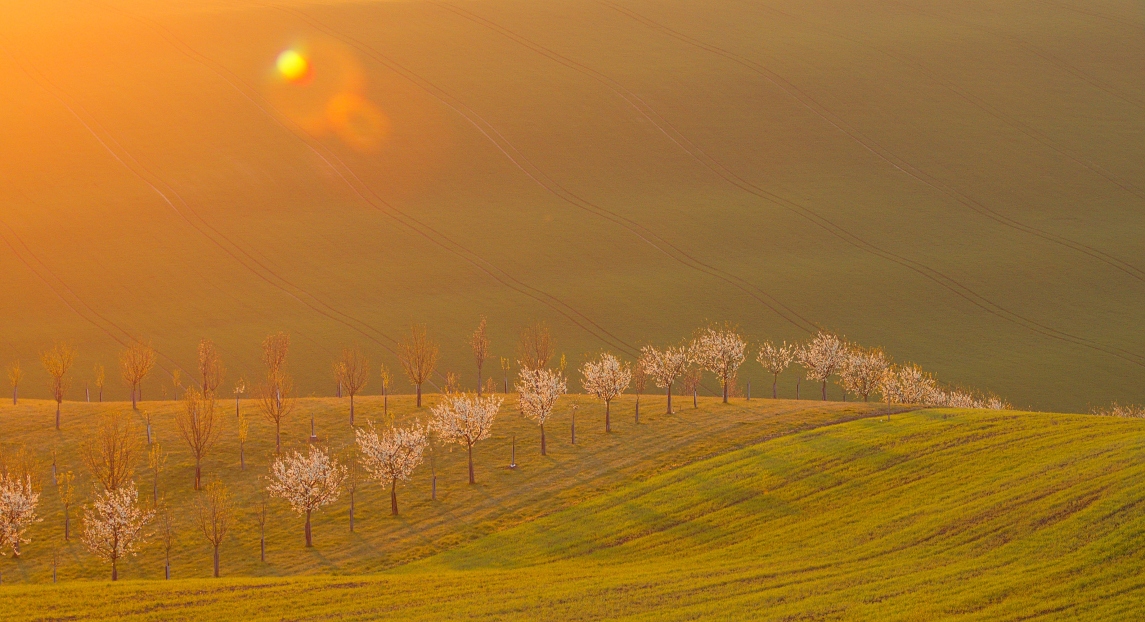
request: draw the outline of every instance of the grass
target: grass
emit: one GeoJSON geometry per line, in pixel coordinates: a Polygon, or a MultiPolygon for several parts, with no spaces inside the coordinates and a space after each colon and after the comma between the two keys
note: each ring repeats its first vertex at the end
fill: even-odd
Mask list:
{"type": "Polygon", "coordinates": [[[1139,609],[1145,585],[1136,572],[1142,562],[1142,440],[1139,421],[1073,415],[937,410],[863,418],[770,439],[617,486],[573,506],[488,535],[442,553],[371,576],[201,580],[13,586],[3,591],[14,617],[119,617],[131,619],[367,619],[390,615],[408,619],[698,619],[1029,619],[1129,619],[1139,609]]]}
{"type": "MultiPolygon", "coordinates": [[[[112,367],[124,341],[153,339],[166,370],[194,368],[196,340],[208,335],[221,346],[233,379],[259,371],[258,343],[271,330],[294,335],[293,371],[304,394],[331,395],[330,365],[341,345],[355,341],[394,369],[393,342],[411,322],[426,322],[443,347],[442,369],[475,380],[463,337],[487,314],[496,356],[512,357],[516,331],[528,321],[547,319],[571,362],[602,347],[631,355],[642,343],[673,343],[707,320],[738,322],[752,339],[802,339],[814,322],[921,364],[951,382],[993,390],[1021,407],[1077,411],[1112,401],[1140,402],[1142,257],[1143,135],[1140,14],[1132,0],[967,2],[699,1],[418,2],[119,0],[93,4],[48,0],[12,6],[0,28],[0,116],[9,120],[0,136],[0,317],[6,318],[0,360],[21,359],[30,371],[23,390],[30,397],[46,397],[37,352],[61,338],[81,348],[70,397],[77,398],[96,363],[112,367]],[[357,152],[336,135],[298,126],[302,102],[268,78],[275,55],[294,43],[325,54],[316,81],[342,70],[361,72],[364,96],[388,116],[391,132],[376,152],[357,152]]],[[[145,396],[159,398],[170,379],[158,372],[144,385],[145,396]]],[[[749,359],[742,378],[764,384],[763,372],[749,359]]],[[[782,379],[783,396],[794,397],[794,374],[782,379]]]]}
{"type": "MultiPolygon", "coordinates": [[[[303,548],[303,521],[281,500],[272,500],[267,535],[267,564],[258,562],[258,529],[252,513],[261,497],[274,447],[274,431],[247,402],[242,406],[251,423],[244,471],[240,470],[233,399],[219,403],[224,433],[204,464],[204,482],[218,476],[231,490],[237,510],[231,535],[221,549],[223,576],[284,576],[311,573],[351,574],[377,571],[418,559],[575,504],[615,487],[773,436],[878,412],[877,405],[760,400],[723,405],[713,398],[702,399],[698,410],[681,404],[676,415],[665,415],[664,396],[643,396],[640,426],[632,423],[633,399],[622,399],[613,404],[613,434],[603,433],[603,406],[582,395],[564,399],[547,428],[548,456],[539,456],[539,428],[516,413],[512,398],[501,410],[491,438],[475,445],[476,486],[468,486],[464,446],[437,448],[434,462],[438,474],[437,501],[430,501],[431,464],[429,459],[398,492],[400,517],[390,517],[388,488],[364,481],[356,494],[355,533],[349,531],[349,499],[346,495],[314,517],[315,548],[303,548]],[[569,405],[579,404],[576,446],[569,444],[569,405]],[[518,469],[508,469],[515,436],[518,469]]],[[[51,450],[58,452],[59,469],[76,472],[77,506],[91,501],[91,477],[80,461],[79,444],[94,434],[103,411],[130,411],[130,403],[65,405],[62,431],[55,432],[50,404],[27,400],[16,406],[0,406],[0,423],[8,433],[3,449],[31,448],[38,453],[43,522],[34,526],[22,560],[0,559],[3,583],[50,582],[53,551],[60,550],[60,579],[103,579],[110,569],[89,554],[76,537],[82,524],[73,508],[71,543],[63,542],[63,510],[50,476],[51,450]]],[[[158,486],[172,508],[178,537],[172,560],[172,574],[176,578],[210,577],[210,550],[194,525],[193,461],[174,424],[175,403],[145,403],[143,409],[152,413],[154,434],[169,457],[158,486]]],[[[305,448],[313,414],[321,444],[344,456],[353,443],[346,399],[304,398],[282,432],[286,448],[305,448]]],[[[162,579],[163,551],[155,538],[119,569],[121,578],[162,579]]],[[[391,413],[400,424],[415,418],[425,420],[437,395],[429,395],[426,407],[415,409],[410,395],[390,399],[391,413]]],[[[358,424],[384,422],[382,399],[368,398],[359,401],[358,424]]],[[[134,476],[148,505],[153,474],[144,458],[134,476]]],[[[143,436],[142,415],[133,415],[143,436]]]]}

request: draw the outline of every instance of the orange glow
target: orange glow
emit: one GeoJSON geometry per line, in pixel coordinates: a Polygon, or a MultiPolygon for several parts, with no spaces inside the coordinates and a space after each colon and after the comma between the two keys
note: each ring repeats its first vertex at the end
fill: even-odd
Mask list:
{"type": "Polygon", "coordinates": [[[296,83],[306,81],[310,74],[310,64],[306,58],[300,53],[293,49],[289,49],[280,53],[276,60],[276,67],[280,75],[288,81],[296,83]]]}

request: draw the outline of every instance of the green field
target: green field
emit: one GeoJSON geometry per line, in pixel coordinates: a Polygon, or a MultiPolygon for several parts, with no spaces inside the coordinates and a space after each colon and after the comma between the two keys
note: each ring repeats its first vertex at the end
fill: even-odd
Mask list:
{"type": "MultiPolygon", "coordinates": [[[[174,582],[137,580],[161,574],[161,554],[148,545],[114,585],[98,578],[102,569],[78,549],[68,548],[61,574],[70,580],[53,586],[43,560],[59,538],[49,492],[44,523],[35,528],[23,562],[3,561],[5,619],[373,619],[380,616],[407,619],[936,619],[1133,619],[1145,596],[1142,578],[1142,439],[1139,421],[1083,415],[941,410],[882,413],[874,406],[759,400],[722,405],[712,400],[662,416],[663,401],[645,399],[640,427],[620,420],[614,435],[603,435],[593,406],[581,399],[576,448],[550,431],[551,455],[543,460],[536,452],[535,428],[506,413],[493,439],[480,446],[477,487],[466,487],[459,454],[442,456],[441,500],[428,502],[424,469],[400,494],[404,515],[391,519],[376,484],[359,495],[359,531],[350,536],[342,500],[316,523],[316,548],[302,548],[300,522],[276,506],[267,565],[257,563],[257,540],[243,516],[223,552],[223,579],[208,579],[209,549],[185,528],[177,552],[174,582]],[[517,434],[519,470],[505,469],[506,440],[517,434]]],[[[49,418],[42,407],[0,410],[11,440],[46,446],[56,434],[23,414],[49,418]]],[[[243,474],[229,457],[208,464],[248,507],[265,460],[243,474]]],[[[307,401],[332,445],[347,426],[340,403],[307,401]]],[[[177,451],[162,484],[178,503],[189,503],[190,467],[177,451]]],[[[89,411],[66,420],[62,443],[83,432],[96,414],[89,411]]],[[[298,421],[287,436],[297,440],[307,433],[298,421]]],[[[251,433],[267,450],[266,428],[251,433]]],[[[562,414],[552,428],[569,423],[562,414]]]]}
{"type": "MultiPolygon", "coordinates": [[[[175,368],[193,369],[196,341],[206,336],[218,342],[233,379],[258,374],[258,344],[269,331],[286,330],[295,338],[291,365],[303,395],[332,395],[330,363],[343,344],[359,341],[374,360],[394,366],[394,342],[411,322],[424,322],[443,345],[442,369],[475,380],[462,338],[487,314],[496,356],[511,357],[519,326],[546,319],[571,362],[602,348],[631,356],[641,344],[675,342],[706,321],[736,321],[752,339],[803,339],[816,324],[927,367],[949,382],[995,391],[1021,408],[1080,412],[1111,401],[1142,402],[1145,335],[1139,328],[1145,303],[1145,41],[1141,5],[1134,0],[876,1],[618,0],[336,1],[254,0],[3,0],[0,43],[0,363],[19,358],[29,370],[24,395],[47,397],[36,354],[57,339],[81,350],[69,398],[78,399],[95,363],[113,368],[117,352],[131,339],[153,340],[164,368],[144,385],[145,397],[161,398],[175,368]],[[313,57],[313,81],[295,90],[273,79],[274,58],[292,45],[313,57]],[[351,116],[326,101],[352,91],[375,116],[351,116]]],[[[763,371],[750,361],[740,379],[763,385],[763,371]]],[[[781,386],[794,398],[794,373],[781,386]]]]}

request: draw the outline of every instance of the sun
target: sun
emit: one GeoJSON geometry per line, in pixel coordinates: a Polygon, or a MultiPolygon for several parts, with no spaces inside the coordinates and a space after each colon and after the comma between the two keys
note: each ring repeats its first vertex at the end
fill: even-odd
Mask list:
{"type": "Polygon", "coordinates": [[[276,61],[276,66],[279,73],[284,79],[290,82],[302,82],[310,75],[310,65],[307,59],[297,51],[292,49],[287,49],[279,54],[276,61]]]}

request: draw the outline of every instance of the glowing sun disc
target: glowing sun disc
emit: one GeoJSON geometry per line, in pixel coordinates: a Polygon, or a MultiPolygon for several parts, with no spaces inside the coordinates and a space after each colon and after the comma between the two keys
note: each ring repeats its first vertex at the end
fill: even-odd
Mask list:
{"type": "Polygon", "coordinates": [[[289,81],[294,82],[301,80],[307,76],[309,69],[309,64],[306,58],[294,50],[285,50],[279,54],[276,60],[276,67],[282,77],[289,81]]]}

